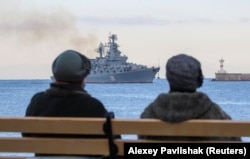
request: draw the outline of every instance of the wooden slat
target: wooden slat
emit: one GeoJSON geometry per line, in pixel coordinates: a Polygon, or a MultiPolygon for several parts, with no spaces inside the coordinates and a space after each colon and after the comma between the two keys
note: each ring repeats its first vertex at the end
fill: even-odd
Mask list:
{"type": "MultiPolygon", "coordinates": [[[[120,134],[124,135],[128,134],[141,135],[147,135],[192,136],[250,136],[250,121],[222,120],[191,120],[176,124],[167,123],[156,119],[112,119],[113,134],[120,134]]],[[[53,153],[62,154],[82,154],[105,155],[109,153],[108,143],[107,139],[82,139],[70,138],[66,139],[58,138],[33,138],[11,137],[0,137],[0,152],[25,152],[55,154],[53,153]]],[[[26,132],[34,133],[79,134],[103,134],[103,125],[107,119],[103,118],[80,118],[40,117],[0,117],[0,132],[26,132]]],[[[178,142],[176,141],[158,141],[140,140],[118,139],[114,141],[118,145],[119,155],[124,155],[123,148],[125,142],[165,142],[163,143],[172,142],[178,142]]],[[[180,142],[189,142],[187,141],[177,141],[180,142]]],[[[227,141],[219,141],[223,143],[227,141]]],[[[200,142],[206,142],[205,140],[200,142]]]]}
{"type": "Polygon", "coordinates": [[[58,139],[38,138],[0,138],[0,152],[24,152],[28,153],[31,152],[37,153],[56,154],[91,154],[89,155],[98,154],[108,154],[109,152],[108,145],[108,141],[105,139],[58,139]]]}
{"type": "MultiPolygon", "coordinates": [[[[156,119],[112,119],[113,130],[115,134],[129,134],[152,135],[163,135],[186,136],[250,136],[250,121],[221,120],[191,120],[184,122],[176,124],[167,123],[156,119]]],[[[11,132],[22,132],[45,133],[52,133],[87,134],[103,134],[103,125],[106,119],[104,118],[56,118],[30,117],[22,118],[18,117],[14,118],[2,117],[0,120],[0,131],[11,132]]]]}
{"type": "Polygon", "coordinates": [[[164,122],[154,119],[142,119],[138,120],[115,119],[112,123],[113,128],[115,134],[129,134],[152,135],[159,135],[182,136],[250,136],[250,121],[222,120],[191,120],[177,124],[173,124],[164,122]]]}
{"type": "Polygon", "coordinates": [[[0,117],[0,131],[11,132],[23,132],[44,133],[49,133],[64,134],[62,133],[69,134],[103,134],[103,125],[106,120],[105,118],[58,118],[52,117],[54,118],[44,117],[24,117],[26,118],[18,117],[0,117]]]}
{"type": "MultiPolygon", "coordinates": [[[[45,138],[47,139],[39,138],[0,138],[0,152],[18,152],[33,153],[56,154],[67,154],[82,155],[86,154],[93,155],[105,155],[109,154],[108,143],[108,141],[104,139],[51,139],[45,138]]],[[[166,141],[140,140],[122,139],[118,139],[114,141],[118,148],[118,155],[124,156],[124,143],[179,143],[177,142],[182,143],[189,142],[190,144],[190,141],[166,141]]],[[[210,143],[208,142],[214,143],[214,141],[196,141],[193,143],[210,143]]],[[[224,141],[219,141],[219,142],[223,143],[227,143],[224,141]]],[[[232,144],[232,141],[227,141],[232,144]]],[[[239,143],[239,141],[238,141],[234,143],[239,143]]]]}
{"type": "MultiPolygon", "coordinates": [[[[86,154],[93,155],[105,155],[109,154],[108,140],[104,139],[59,139],[37,138],[0,138],[0,152],[17,152],[34,153],[55,154],[69,154],[82,155],[86,154]]],[[[123,150],[124,146],[124,142],[147,142],[144,140],[123,140],[119,139],[114,141],[117,146],[119,151],[118,154],[123,156],[124,152],[123,150]]]]}

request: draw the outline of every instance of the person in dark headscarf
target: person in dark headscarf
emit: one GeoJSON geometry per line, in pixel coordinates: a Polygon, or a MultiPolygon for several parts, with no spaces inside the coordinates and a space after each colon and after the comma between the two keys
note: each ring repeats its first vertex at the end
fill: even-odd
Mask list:
{"type": "MultiPolygon", "coordinates": [[[[32,97],[30,102],[26,110],[25,116],[54,117],[101,117],[105,118],[108,112],[101,101],[94,97],[89,94],[84,88],[84,80],[90,72],[91,68],[91,62],[87,57],[80,53],[76,51],[72,50],[66,50],[57,56],[52,64],[52,70],[54,79],[50,86],[47,90],[37,93],[32,97]]],[[[23,133],[22,135],[25,137],[29,137],[33,136],[38,137],[58,137],[81,138],[103,138],[107,136],[102,135],[96,135],[88,134],[90,135],[60,134],[31,134],[23,133]]],[[[36,154],[36,156],[45,156],[47,155],[52,156],[55,154],[36,154]]],[[[100,158],[100,156],[86,156],[89,157],[96,158],[100,158]]],[[[117,137],[120,138],[120,136],[117,137]]]]}
{"type": "MultiPolygon", "coordinates": [[[[166,78],[169,84],[170,89],[168,93],[163,93],[159,94],[157,98],[145,108],[140,117],[143,118],[154,118],[162,120],[168,122],[173,123],[177,123],[192,119],[227,119],[231,120],[231,118],[226,112],[221,109],[219,105],[212,101],[205,93],[197,91],[197,88],[201,87],[203,83],[203,76],[200,62],[193,57],[185,54],[179,54],[174,56],[167,61],[166,68],[166,78]]],[[[184,137],[162,136],[139,136],[139,138],[157,139],[166,140],[235,140],[237,141],[242,139],[235,137],[184,137]]]]}
{"type": "Polygon", "coordinates": [[[90,72],[91,68],[91,64],[89,59],[85,56],[77,51],[71,50],[66,50],[60,54],[56,57],[52,64],[52,71],[54,80],[46,91],[39,92],[34,95],[31,100],[27,108],[26,112],[26,116],[39,116],[62,117],[105,117],[107,111],[102,102],[95,98],[90,95],[84,88],[84,80],[90,72]]]}

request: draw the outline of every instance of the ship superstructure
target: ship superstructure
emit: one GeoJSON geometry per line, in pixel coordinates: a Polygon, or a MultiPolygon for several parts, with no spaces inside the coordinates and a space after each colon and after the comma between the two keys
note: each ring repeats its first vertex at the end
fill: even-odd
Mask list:
{"type": "Polygon", "coordinates": [[[112,33],[109,37],[109,42],[106,44],[100,43],[99,48],[98,46],[97,52],[99,53],[99,57],[94,58],[96,59],[91,59],[91,63],[92,67],[90,75],[89,74],[85,80],[86,83],[151,83],[155,79],[155,75],[159,72],[160,68],[158,67],[148,67],[145,65],[128,62],[127,63],[128,57],[124,55],[121,55],[121,51],[118,49],[119,45],[115,42],[117,39],[117,35],[113,34],[112,33]]]}

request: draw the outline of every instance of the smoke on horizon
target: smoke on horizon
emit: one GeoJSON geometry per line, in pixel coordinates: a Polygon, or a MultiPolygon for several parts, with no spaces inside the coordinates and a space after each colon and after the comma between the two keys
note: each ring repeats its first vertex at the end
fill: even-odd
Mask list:
{"type": "Polygon", "coordinates": [[[36,59],[38,64],[46,63],[50,63],[59,53],[67,49],[73,49],[85,54],[90,58],[95,57],[96,53],[95,54],[94,50],[98,45],[98,41],[95,35],[91,33],[86,32],[84,28],[80,30],[77,26],[74,16],[70,12],[65,9],[58,6],[55,8],[51,8],[51,10],[39,10],[34,8],[26,9],[21,8],[19,3],[15,1],[17,3],[11,3],[12,1],[8,3],[6,2],[0,6],[1,11],[0,12],[0,35],[1,33],[0,40],[1,51],[0,55],[1,57],[0,63],[5,65],[14,64],[28,64],[34,62],[33,60],[36,59]],[[14,55],[12,56],[5,56],[7,55],[14,55]]]}

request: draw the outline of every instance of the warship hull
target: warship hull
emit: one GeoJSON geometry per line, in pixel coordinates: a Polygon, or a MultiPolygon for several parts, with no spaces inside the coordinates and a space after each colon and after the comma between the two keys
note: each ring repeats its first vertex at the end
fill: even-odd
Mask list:
{"type": "Polygon", "coordinates": [[[158,72],[160,68],[150,68],[142,70],[116,73],[104,74],[92,74],[88,75],[86,79],[85,78],[85,83],[152,83],[155,78],[156,73],[158,72]]]}

